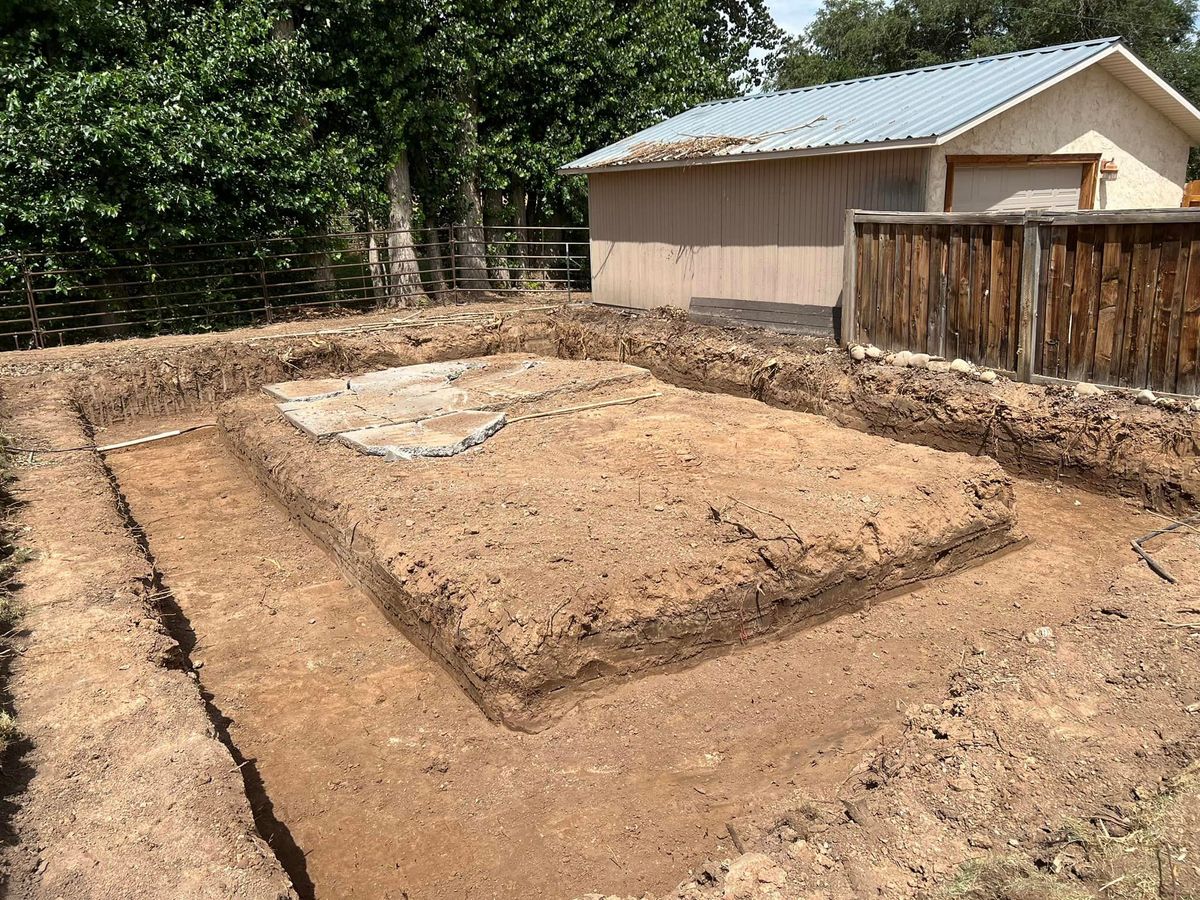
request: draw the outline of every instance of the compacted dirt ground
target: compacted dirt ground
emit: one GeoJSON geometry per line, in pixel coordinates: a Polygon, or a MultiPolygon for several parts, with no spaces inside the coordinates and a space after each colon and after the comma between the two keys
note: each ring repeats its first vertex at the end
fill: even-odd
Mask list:
{"type": "Polygon", "coordinates": [[[901,728],[908,706],[939,696],[949,674],[984,633],[1018,634],[1074,616],[1082,599],[1102,591],[1127,560],[1124,536],[1153,526],[1154,520],[1119,503],[1033,483],[1017,484],[1018,509],[1031,543],[983,565],[777,642],[758,644],[680,672],[644,677],[589,701],[554,727],[532,736],[491,724],[444,671],[411,646],[366,597],[340,579],[330,561],[256,484],[211,429],[173,442],[112,454],[109,461],[195,636],[201,683],[229,722],[232,741],[261,777],[275,817],[290,833],[269,835],[297,881],[323,897],[567,897],[597,886],[626,893],[665,891],[728,844],[727,827],[795,789],[831,797],[867,751],[901,728]]]}
{"type": "MultiPolygon", "coordinates": [[[[1128,540],[1167,524],[1135,501],[1099,496],[1036,474],[1013,480],[1016,513],[1028,541],[983,562],[785,637],[747,642],[697,664],[613,683],[534,735],[492,724],[447,673],[410,643],[238,461],[219,429],[208,429],[106,455],[20,456],[17,485],[34,554],[21,592],[30,611],[12,667],[12,696],[28,739],[6,766],[9,834],[0,861],[10,894],[20,897],[380,897],[437,898],[623,896],[727,898],[956,896],[977,898],[1194,897],[1196,888],[1200,667],[1196,665],[1200,536],[1183,529],[1150,545],[1180,584],[1166,584],[1132,555],[1128,540]]],[[[283,340],[268,351],[251,335],[7,357],[4,381],[10,432],[30,447],[88,443],[86,411],[102,444],[213,419],[216,405],[264,382],[514,349],[536,334],[539,352],[579,353],[581,320],[610,359],[632,353],[663,377],[694,381],[700,359],[717,386],[806,409],[825,375],[857,428],[906,435],[906,415],[950,407],[947,417],[914,419],[919,443],[958,442],[991,395],[922,373],[848,375],[819,348],[669,323],[670,346],[652,347],[664,331],[649,322],[634,342],[621,323],[567,318],[521,325],[450,325],[401,335],[283,340]]],[[[1072,456],[1075,477],[1124,489],[1145,464],[1170,508],[1185,503],[1196,468],[1175,438],[1184,422],[1108,398],[1080,410],[1054,397],[1032,431],[1010,417],[997,451],[1013,472],[1051,445],[1053,416],[1097,426],[1095,448],[1120,435],[1119,477],[1105,482],[1104,453],[1072,456]]],[[[996,393],[1027,409],[1039,400],[1006,386],[996,393]]]]}

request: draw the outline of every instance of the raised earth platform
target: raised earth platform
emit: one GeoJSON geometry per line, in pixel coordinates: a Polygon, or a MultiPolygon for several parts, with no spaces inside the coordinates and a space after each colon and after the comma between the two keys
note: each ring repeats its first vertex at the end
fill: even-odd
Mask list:
{"type": "Polygon", "coordinates": [[[952,570],[1010,544],[1017,538],[1010,481],[991,460],[909,446],[832,426],[816,416],[776,410],[755,401],[674,388],[631,366],[507,355],[323,381],[277,385],[226,406],[220,420],[232,445],[259,479],[293,511],[411,638],[442,663],[489,716],[521,730],[542,728],[583,694],[615,678],[682,663],[856,607],[879,593],[952,570]],[[430,456],[413,451],[431,445],[453,450],[430,456]]]}

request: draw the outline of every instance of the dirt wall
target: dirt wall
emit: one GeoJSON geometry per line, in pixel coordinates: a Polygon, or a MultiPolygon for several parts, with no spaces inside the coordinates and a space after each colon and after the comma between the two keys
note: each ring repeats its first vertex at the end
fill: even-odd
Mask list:
{"type": "MultiPolygon", "coordinates": [[[[279,900],[296,897],[274,854],[257,833],[243,784],[243,773],[221,741],[185,652],[163,625],[162,597],[150,564],[122,518],[102,461],[94,454],[69,453],[18,464],[16,488],[21,497],[22,544],[33,556],[22,568],[20,598],[26,609],[9,684],[24,740],[4,770],[8,787],[23,786],[9,825],[18,839],[6,842],[0,857],[0,875],[11,898],[174,896],[279,900]]],[[[32,446],[68,446],[86,443],[85,428],[64,391],[17,390],[6,396],[7,430],[20,443],[32,446]]]]}
{"type": "Polygon", "coordinates": [[[95,426],[211,410],[229,398],[257,390],[264,384],[309,376],[365,370],[526,349],[540,350],[551,346],[552,332],[548,317],[540,313],[479,323],[444,325],[388,331],[248,340],[236,338],[194,346],[151,348],[109,354],[85,365],[72,391],[84,414],[95,426]]]}
{"type": "Polygon", "coordinates": [[[1137,405],[1123,393],[1081,398],[1068,388],[1034,386],[1003,380],[990,386],[956,374],[896,368],[873,362],[853,363],[843,351],[826,352],[811,341],[766,333],[700,326],[676,317],[633,317],[597,310],[564,312],[554,318],[558,353],[563,356],[615,359],[647,368],[665,381],[710,391],[751,396],[778,407],[821,414],[839,425],[938,449],[990,455],[1015,475],[1068,480],[1095,492],[1133,497],[1161,511],[1182,511],[1200,506],[1200,417],[1191,413],[1137,405]]]}

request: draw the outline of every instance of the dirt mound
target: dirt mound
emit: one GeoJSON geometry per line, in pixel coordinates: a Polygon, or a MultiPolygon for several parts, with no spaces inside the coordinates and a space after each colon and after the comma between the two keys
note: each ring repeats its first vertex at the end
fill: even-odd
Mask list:
{"type": "MultiPolygon", "coordinates": [[[[234,447],[417,641],[447,666],[488,714],[516,728],[542,728],[585,688],[598,688],[614,677],[686,661],[858,605],[879,593],[952,570],[1015,540],[1011,486],[994,463],[899,444],[836,428],[813,416],[775,412],[753,402],[671,388],[644,376],[636,385],[606,384],[582,365],[580,383],[602,385],[514,403],[508,417],[604,402],[657,387],[661,394],[634,405],[616,405],[514,422],[477,448],[450,459],[388,463],[333,444],[319,444],[281,420],[269,400],[259,397],[233,403],[220,417],[234,447]]],[[[614,372],[637,371],[609,363],[614,372]]]]}
{"type": "Polygon", "coordinates": [[[836,424],[939,449],[990,455],[1015,475],[1066,479],[1099,492],[1135,497],[1162,511],[1190,509],[1200,505],[1200,415],[1136,405],[1128,395],[1078,396],[1067,388],[1027,385],[1002,379],[991,386],[958,375],[887,366],[872,362],[853,364],[844,352],[825,353],[820,343],[751,330],[700,326],[674,316],[627,317],[604,309],[561,312],[555,319],[559,354],[575,358],[615,359],[648,368],[665,381],[697,389],[756,397],[774,406],[820,414],[836,424]]]}

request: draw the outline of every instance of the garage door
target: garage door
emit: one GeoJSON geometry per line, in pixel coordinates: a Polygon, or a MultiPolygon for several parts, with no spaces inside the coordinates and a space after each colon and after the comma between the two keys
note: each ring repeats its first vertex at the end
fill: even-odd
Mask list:
{"type": "Polygon", "coordinates": [[[952,206],[953,212],[1000,212],[1036,209],[1053,210],[1075,210],[1079,208],[1082,167],[1075,165],[1002,166],[957,166],[954,171],[952,206]]]}

